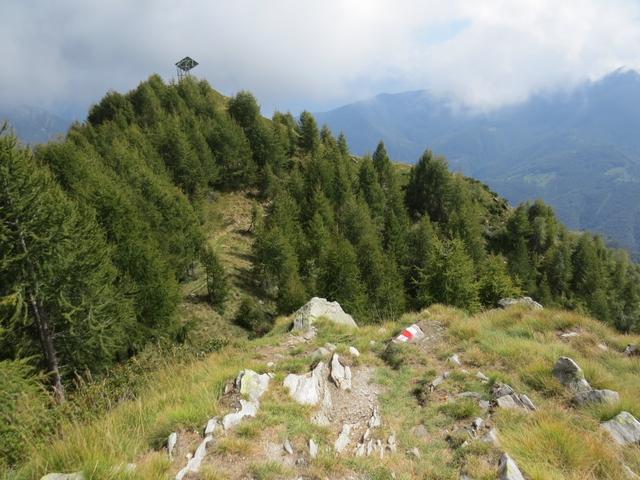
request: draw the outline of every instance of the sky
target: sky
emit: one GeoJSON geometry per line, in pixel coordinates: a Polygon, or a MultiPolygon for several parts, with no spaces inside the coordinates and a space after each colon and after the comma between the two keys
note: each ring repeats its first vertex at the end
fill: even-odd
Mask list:
{"type": "Polygon", "coordinates": [[[61,115],[83,118],[89,106],[99,100],[107,90],[128,91],[155,72],[169,82],[176,77],[174,63],[187,54],[201,63],[192,72],[226,95],[247,89],[255,94],[267,115],[274,111],[321,111],[379,94],[424,89],[478,109],[489,109],[526,100],[532,94],[571,87],[588,79],[595,80],[620,67],[640,68],[640,0],[361,0],[1,0],[0,29],[0,107],[24,104],[45,108],[61,115]]]}

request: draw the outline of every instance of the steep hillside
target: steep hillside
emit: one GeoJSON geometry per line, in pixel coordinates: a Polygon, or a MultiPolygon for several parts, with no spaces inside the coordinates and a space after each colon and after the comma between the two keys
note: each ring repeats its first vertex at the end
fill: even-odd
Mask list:
{"type": "Polygon", "coordinates": [[[640,250],[640,213],[637,200],[640,196],[640,145],[636,131],[640,118],[634,106],[640,101],[640,76],[637,72],[620,70],[599,81],[585,84],[572,91],[536,96],[522,104],[486,113],[476,113],[452,104],[449,100],[435,97],[424,91],[382,96],[316,115],[319,122],[328,124],[334,132],[344,132],[350,140],[353,150],[360,154],[371,150],[372,143],[382,138],[393,159],[414,163],[426,147],[446,156],[454,169],[482,180],[513,203],[542,198],[556,209],[561,220],[571,229],[600,232],[613,244],[625,247],[635,254],[640,250]]]}
{"type": "Polygon", "coordinates": [[[198,446],[202,462],[183,478],[198,479],[249,478],[409,479],[496,478],[499,460],[505,451],[528,479],[635,479],[629,471],[640,472],[640,423],[635,445],[619,446],[601,425],[623,411],[639,417],[640,358],[623,354],[626,344],[640,342],[640,337],[618,335],[595,321],[576,314],[552,310],[533,310],[520,306],[469,316],[458,310],[435,305],[419,313],[405,315],[396,322],[350,330],[322,320],[311,329],[288,332],[291,322],[283,317],[269,335],[254,341],[239,340],[219,352],[192,364],[166,367],[152,376],[139,397],[86,424],[68,423],[62,427],[60,438],[44,445],[35,441],[25,465],[8,478],[35,479],[48,472],[83,472],[86,479],[147,479],[182,478],[180,473],[198,446]],[[618,391],[619,401],[576,405],[571,382],[564,386],[553,373],[556,363],[563,355],[576,361],[593,388],[618,391]],[[313,369],[322,401],[315,405],[300,405],[285,385],[313,369]],[[426,336],[409,343],[389,343],[406,327],[416,322],[426,336]],[[240,419],[226,415],[241,405],[248,414],[252,404],[258,411],[240,419]],[[167,452],[167,439],[176,431],[177,443],[167,452]],[[233,386],[240,371],[245,371],[239,392],[233,386]],[[244,369],[270,374],[259,378],[244,369]],[[350,376],[343,373],[349,365],[350,376]]]}

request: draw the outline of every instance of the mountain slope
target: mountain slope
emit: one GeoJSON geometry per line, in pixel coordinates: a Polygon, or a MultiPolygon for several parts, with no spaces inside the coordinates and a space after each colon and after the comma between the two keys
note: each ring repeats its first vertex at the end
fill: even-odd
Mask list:
{"type": "Polygon", "coordinates": [[[31,144],[44,143],[64,134],[70,125],[72,123],[41,108],[23,105],[18,107],[4,108],[0,108],[0,122],[4,121],[8,121],[12,128],[14,128],[17,136],[22,143],[31,144]]]}
{"type": "Polygon", "coordinates": [[[291,321],[282,317],[273,333],[254,341],[241,341],[190,365],[169,365],[151,377],[141,395],[88,424],[69,423],[62,426],[62,437],[44,448],[34,443],[28,464],[9,478],[30,479],[51,471],[84,472],[88,479],[113,478],[114,471],[129,479],[173,479],[203,439],[202,432],[209,419],[233,412],[242,394],[230,387],[241,369],[273,373],[265,394],[251,388],[260,398],[255,416],[242,419],[236,426],[215,429],[205,449],[199,472],[187,475],[192,479],[250,478],[409,479],[414,478],[449,479],[465,475],[475,479],[495,479],[498,459],[503,451],[513,457],[528,479],[626,479],[625,465],[633,471],[640,471],[640,445],[618,446],[599,425],[623,411],[640,416],[640,404],[637,397],[639,360],[621,353],[626,343],[640,341],[638,337],[619,335],[587,317],[555,310],[536,311],[521,307],[490,311],[471,318],[454,309],[435,305],[419,313],[408,314],[395,323],[345,330],[325,321],[317,324],[317,334],[287,332],[291,321]],[[344,364],[352,366],[352,390],[344,391],[327,379],[323,387],[332,400],[330,405],[298,405],[282,384],[288,373],[303,374],[314,368],[319,360],[330,362],[330,352],[320,349],[331,341],[344,364]],[[553,376],[552,369],[560,356],[569,356],[584,368],[586,379],[595,388],[607,388],[620,392],[620,402],[580,407],[571,403],[572,393],[553,376]],[[509,384],[520,395],[526,394],[537,410],[501,407],[495,401],[498,382],[509,384]],[[389,340],[411,323],[418,323],[427,335],[423,341],[407,344],[388,344],[389,340]],[[358,456],[357,447],[376,408],[381,416],[368,429],[375,454],[358,456]],[[177,432],[177,445],[170,460],[165,443],[171,432],[177,432]],[[335,453],[345,422],[351,426],[341,453],[335,453]],[[317,457],[309,453],[309,439],[318,445],[317,457]],[[319,411],[328,415],[321,425],[313,421],[319,411]],[[457,353],[460,365],[450,357],[457,353]]]}
{"type": "Polygon", "coordinates": [[[637,72],[619,70],[597,82],[584,84],[572,91],[536,96],[522,104],[486,113],[477,113],[455,106],[445,99],[437,98],[424,91],[381,96],[316,115],[319,122],[328,124],[334,132],[342,131],[350,140],[354,152],[362,154],[369,150],[376,140],[383,139],[393,159],[414,163],[425,148],[447,157],[452,167],[485,182],[513,203],[541,198],[551,204],[558,212],[561,220],[571,229],[587,229],[601,233],[613,244],[625,247],[636,255],[640,249],[640,143],[637,127],[640,123],[640,76],[637,72]]]}

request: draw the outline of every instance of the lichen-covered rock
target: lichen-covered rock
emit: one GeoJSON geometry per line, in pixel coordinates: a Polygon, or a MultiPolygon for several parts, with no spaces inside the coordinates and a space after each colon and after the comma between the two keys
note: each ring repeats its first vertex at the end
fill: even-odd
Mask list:
{"type": "Polygon", "coordinates": [[[617,416],[610,420],[601,424],[601,427],[605,429],[611,436],[615,442],[621,445],[640,444],[640,422],[632,415],[628,412],[624,411],[618,414],[617,416]]]}
{"type": "Polygon", "coordinates": [[[239,411],[225,415],[222,422],[223,427],[225,430],[229,430],[241,422],[244,418],[249,417],[255,417],[257,413],[258,409],[258,403],[256,402],[246,401],[242,399],[240,401],[241,407],[239,411]]]}
{"type": "Polygon", "coordinates": [[[344,311],[338,302],[330,302],[324,298],[314,297],[307,303],[293,314],[293,330],[305,329],[311,326],[318,318],[323,317],[336,324],[351,327],[358,327],[352,316],[344,312],[344,311]]]}
{"type": "Polygon", "coordinates": [[[254,371],[249,369],[245,369],[240,372],[236,380],[236,386],[241,394],[247,397],[252,402],[258,401],[268,388],[270,379],[269,374],[259,374],[254,371]]]}
{"type": "Polygon", "coordinates": [[[560,357],[553,368],[552,375],[564,385],[575,393],[589,392],[593,389],[586,380],[582,370],[575,361],[568,357],[560,357]]]}
{"type": "Polygon", "coordinates": [[[605,390],[592,390],[578,393],[574,396],[573,401],[576,404],[581,406],[583,405],[599,403],[615,403],[619,401],[619,396],[618,392],[613,391],[604,389],[605,390]]]}
{"type": "Polygon", "coordinates": [[[336,353],[334,353],[332,358],[331,365],[331,370],[330,375],[332,379],[338,388],[346,391],[350,391],[352,387],[352,375],[350,367],[342,365],[339,359],[339,355],[336,353]]]}
{"type": "Polygon", "coordinates": [[[520,305],[528,307],[535,310],[542,310],[543,306],[539,303],[535,301],[530,297],[524,296],[525,297],[513,298],[504,298],[499,300],[498,305],[503,308],[506,308],[515,305],[520,305]]]}
{"type": "Polygon", "coordinates": [[[515,462],[508,454],[504,453],[501,457],[499,461],[499,465],[498,470],[499,480],[525,480],[517,465],[515,462]]]}

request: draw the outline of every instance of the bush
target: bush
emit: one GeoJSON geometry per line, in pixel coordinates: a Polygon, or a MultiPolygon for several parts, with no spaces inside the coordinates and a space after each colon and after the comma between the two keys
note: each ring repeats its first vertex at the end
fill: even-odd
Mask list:
{"type": "Polygon", "coordinates": [[[20,461],[26,453],[27,447],[32,440],[48,433],[54,429],[57,416],[56,411],[51,409],[52,405],[51,399],[42,385],[42,381],[24,361],[6,361],[0,361],[0,471],[20,461]]]}
{"type": "Polygon", "coordinates": [[[274,318],[263,309],[253,298],[244,296],[242,300],[237,315],[236,313],[235,323],[244,328],[259,336],[268,333],[272,328],[274,324],[274,318]]]}

